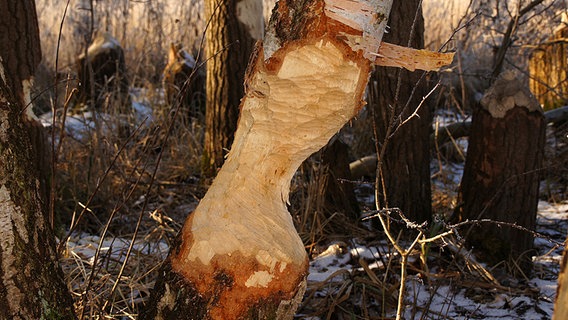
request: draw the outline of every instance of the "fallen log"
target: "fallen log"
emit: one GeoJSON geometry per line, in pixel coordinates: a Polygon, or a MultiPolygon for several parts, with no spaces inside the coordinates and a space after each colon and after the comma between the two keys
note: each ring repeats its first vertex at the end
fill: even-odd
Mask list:
{"type": "MultiPolygon", "coordinates": [[[[438,136],[435,132],[430,135],[430,143],[432,149],[436,143],[440,146],[450,142],[450,141],[469,136],[471,127],[471,120],[453,123],[443,127],[438,128],[438,136]]],[[[376,172],[377,158],[376,154],[371,154],[351,162],[349,166],[351,173],[353,179],[359,179],[366,176],[374,176],[376,172]]],[[[568,106],[564,106],[544,113],[545,122],[548,124],[557,125],[568,121],[568,106]]]]}
{"type": "MultiPolygon", "coordinates": [[[[465,121],[453,123],[443,127],[438,128],[438,132],[437,136],[435,132],[430,135],[430,142],[433,147],[435,142],[440,146],[446,143],[456,139],[469,136],[471,127],[471,120],[467,120],[465,121]]],[[[545,120],[547,124],[557,125],[564,122],[568,122],[568,106],[564,106],[559,108],[548,111],[544,113],[545,120]]]]}

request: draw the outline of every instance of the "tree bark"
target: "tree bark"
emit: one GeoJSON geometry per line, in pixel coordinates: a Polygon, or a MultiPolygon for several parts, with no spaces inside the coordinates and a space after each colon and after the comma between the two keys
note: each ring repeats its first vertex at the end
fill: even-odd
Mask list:
{"type": "Polygon", "coordinates": [[[227,151],[231,146],[238,121],[240,99],[243,95],[244,89],[243,85],[245,70],[255,41],[260,39],[263,31],[262,0],[205,0],[205,17],[211,19],[205,32],[207,41],[206,48],[207,65],[206,84],[206,127],[202,170],[204,175],[208,177],[214,177],[218,169],[223,164],[227,151]]]}
{"type": "Polygon", "coordinates": [[[222,168],[205,196],[186,222],[164,266],[142,319],[291,319],[305,291],[308,261],[305,249],[286,207],[291,179],[298,167],[309,155],[318,150],[362,107],[364,90],[381,41],[390,8],[390,1],[368,0],[354,2],[347,0],[316,0],[306,1],[280,0],[274,10],[264,46],[259,45],[250,63],[245,82],[246,93],[241,105],[241,112],[233,146],[222,168]]]}
{"type": "MultiPolygon", "coordinates": [[[[427,106],[422,106],[418,112],[418,116],[403,125],[393,134],[394,130],[388,128],[394,128],[411,115],[420,104],[425,92],[423,83],[419,83],[420,74],[398,68],[384,67],[378,67],[371,77],[369,92],[369,108],[373,108],[374,118],[381,149],[386,142],[385,150],[380,161],[382,165],[379,171],[378,182],[380,207],[399,207],[409,219],[420,223],[431,220],[431,206],[429,137],[431,121],[431,112],[427,106]]],[[[415,48],[424,48],[424,24],[419,0],[408,0],[406,1],[394,1],[391,14],[393,18],[389,23],[389,32],[385,34],[384,41],[404,46],[410,45],[415,48]],[[415,29],[411,32],[413,25],[415,29]]],[[[371,150],[375,150],[373,145],[371,150]]]]}
{"type": "MultiPolygon", "coordinates": [[[[487,92],[478,107],[474,111],[466,161],[458,199],[457,216],[460,221],[483,219],[513,223],[530,230],[535,228],[540,176],[540,171],[542,164],[545,133],[545,121],[539,103],[511,72],[505,72],[487,92]]],[[[467,242],[481,251],[486,261],[496,263],[512,257],[526,272],[530,271],[531,261],[530,252],[533,248],[533,235],[528,232],[490,222],[476,227],[466,235],[467,242]]]]}
{"type": "Polygon", "coordinates": [[[41,59],[39,35],[34,0],[13,1],[9,0],[0,0],[0,72],[0,280],[0,319],[74,319],[73,303],[65,285],[62,272],[57,262],[55,250],[55,239],[47,219],[46,195],[42,193],[39,165],[49,160],[41,157],[42,144],[46,143],[39,124],[33,118],[30,93],[34,73],[41,59]]]}

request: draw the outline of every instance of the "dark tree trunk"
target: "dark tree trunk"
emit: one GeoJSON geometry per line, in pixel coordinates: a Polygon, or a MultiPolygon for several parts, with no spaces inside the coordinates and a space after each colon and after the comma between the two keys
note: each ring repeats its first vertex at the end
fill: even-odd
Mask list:
{"type": "MultiPolygon", "coordinates": [[[[369,96],[369,108],[373,108],[374,117],[377,128],[378,138],[380,149],[386,142],[386,148],[381,161],[382,165],[379,171],[379,203],[381,207],[399,207],[409,219],[418,222],[429,221],[431,217],[431,206],[429,137],[431,121],[431,112],[427,106],[422,106],[418,112],[419,117],[415,117],[395,131],[389,129],[393,121],[395,127],[410,116],[419,105],[425,93],[423,82],[418,84],[421,72],[410,72],[401,68],[383,67],[377,67],[371,78],[369,96]]],[[[384,41],[398,45],[407,46],[417,10],[419,11],[410,43],[410,47],[423,48],[424,38],[424,24],[419,0],[408,0],[406,1],[394,1],[389,24],[389,32],[385,34],[384,41]]],[[[372,128],[367,129],[372,132],[372,128]]]]}
{"type": "Polygon", "coordinates": [[[339,139],[336,139],[321,150],[321,165],[319,169],[323,175],[325,175],[323,190],[323,194],[324,200],[322,209],[328,218],[335,213],[341,213],[355,222],[359,217],[359,205],[352,184],[348,181],[352,181],[349,165],[350,163],[348,157],[349,150],[347,145],[339,139]]]}
{"type": "MultiPolygon", "coordinates": [[[[488,91],[478,107],[474,109],[471,131],[465,167],[459,193],[458,207],[456,213],[460,221],[482,219],[514,223],[532,231],[535,227],[541,166],[543,157],[545,130],[545,123],[543,114],[539,104],[528,90],[509,72],[505,72],[488,91]]],[[[530,271],[531,251],[533,247],[533,235],[528,232],[492,223],[484,223],[470,231],[466,236],[468,242],[483,253],[485,260],[494,263],[510,258],[521,260],[516,262],[526,271],[530,271]]]]}
{"type": "Polygon", "coordinates": [[[258,12],[258,19],[262,19],[262,6],[260,0],[247,1],[231,0],[205,0],[205,18],[211,19],[205,33],[207,41],[206,50],[207,64],[206,87],[206,123],[205,140],[202,169],[205,176],[213,177],[221,166],[233,140],[238,118],[240,101],[244,91],[243,86],[245,70],[255,41],[251,28],[246,25],[251,25],[245,19],[255,15],[254,7],[240,8],[241,11],[248,11],[249,16],[240,16],[237,8],[239,4],[247,4],[255,2],[261,6],[258,12]]]}
{"type": "Polygon", "coordinates": [[[55,239],[46,214],[46,196],[42,190],[39,166],[49,159],[40,155],[46,142],[42,137],[41,127],[35,121],[30,111],[30,88],[33,75],[41,59],[40,45],[35,6],[33,0],[0,0],[0,74],[0,280],[0,319],[74,319],[73,304],[64,282],[62,272],[57,262],[55,250],[55,239]]]}

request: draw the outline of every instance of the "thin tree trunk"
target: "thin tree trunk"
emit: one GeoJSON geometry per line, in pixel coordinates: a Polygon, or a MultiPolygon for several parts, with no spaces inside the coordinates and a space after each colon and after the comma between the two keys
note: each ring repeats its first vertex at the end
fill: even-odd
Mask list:
{"type": "MultiPolygon", "coordinates": [[[[530,230],[535,229],[539,187],[545,135],[545,123],[542,110],[538,102],[511,72],[505,72],[486,93],[479,106],[474,111],[466,161],[458,199],[457,216],[460,221],[483,219],[489,219],[500,222],[513,223],[530,230]]],[[[530,252],[533,248],[533,235],[529,232],[493,223],[484,224],[467,233],[466,237],[468,242],[482,253],[485,261],[496,263],[512,257],[525,273],[530,271],[531,261],[530,252]]]]}
{"type": "MultiPolygon", "coordinates": [[[[399,68],[379,67],[373,74],[369,94],[369,108],[373,108],[380,150],[386,142],[378,178],[379,202],[381,207],[399,207],[409,219],[420,223],[431,219],[430,161],[429,140],[431,112],[427,106],[421,106],[416,117],[403,125],[396,131],[396,127],[411,115],[419,105],[425,93],[423,82],[419,83],[420,73],[407,71],[399,68]]],[[[403,46],[409,45],[415,48],[423,48],[424,36],[424,24],[420,6],[421,0],[393,1],[389,32],[385,36],[385,41],[403,46]]]]}
{"type": "Polygon", "coordinates": [[[240,100],[244,91],[243,86],[245,70],[255,41],[260,39],[263,31],[262,0],[205,0],[205,18],[211,19],[205,32],[207,43],[206,48],[207,64],[206,87],[206,128],[202,172],[209,177],[213,177],[221,166],[232,143],[237,124],[240,100]]]}
{"type": "Polygon", "coordinates": [[[242,102],[239,124],[231,151],[206,195],[186,222],[163,268],[143,319],[291,319],[304,293],[308,264],[306,252],[286,207],[291,179],[298,167],[308,156],[322,147],[363,105],[363,94],[375,57],[372,53],[378,52],[390,8],[390,1],[370,0],[355,2],[344,0],[281,1],[274,12],[268,31],[266,45],[258,47],[249,66],[245,84],[246,92],[242,102]]]}
{"type": "Polygon", "coordinates": [[[42,187],[39,166],[48,161],[49,157],[42,157],[46,141],[40,126],[33,118],[30,93],[33,75],[41,59],[40,43],[35,6],[33,0],[0,0],[0,74],[0,280],[0,319],[74,319],[73,305],[56,258],[54,236],[48,222],[45,191],[42,187]]]}

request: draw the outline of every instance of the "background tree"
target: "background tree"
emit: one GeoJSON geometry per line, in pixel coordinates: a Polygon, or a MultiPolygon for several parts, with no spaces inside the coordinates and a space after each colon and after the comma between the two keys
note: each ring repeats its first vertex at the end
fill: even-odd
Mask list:
{"type": "MultiPolygon", "coordinates": [[[[369,86],[369,107],[373,111],[380,151],[378,177],[378,202],[381,207],[399,207],[410,220],[421,222],[431,220],[431,208],[429,135],[431,122],[431,113],[428,107],[422,106],[418,111],[418,116],[400,126],[418,107],[425,93],[424,81],[418,82],[422,72],[411,72],[401,68],[377,67],[371,78],[369,86]]],[[[424,23],[420,4],[422,0],[409,0],[407,1],[394,1],[389,22],[389,32],[384,35],[385,42],[422,49],[424,45],[424,23]]],[[[373,146],[367,150],[375,150],[373,146]]],[[[373,133],[372,128],[366,129],[373,133]]]]}
{"type": "Polygon", "coordinates": [[[262,0],[248,0],[244,1],[232,0],[205,0],[205,17],[210,20],[205,32],[206,40],[207,73],[206,78],[206,127],[202,169],[205,175],[211,177],[215,175],[217,169],[221,167],[225,156],[232,143],[238,119],[240,100],[244,93],[243,84],[245,71],[255,40],[260,39],[263,33],[263,23],[262,0]]]}
{"type": "Polygon", "coordinates": [[[45,164],[49,158],[43,157],[46,143],[41,126],[35,122],[31,108],[30,89],[34,73],[41,59],[41,54],[35,4],[33,0],[12,1],[8,0],[0,0],[0,83],[0,263],[0,319],[74,319],[73,305],[56,258],[54,234],[48,223],[45,189],[40,188],[40,166],[45,164]]]}

